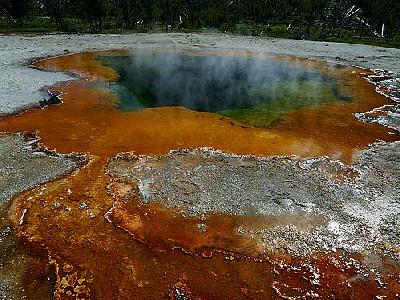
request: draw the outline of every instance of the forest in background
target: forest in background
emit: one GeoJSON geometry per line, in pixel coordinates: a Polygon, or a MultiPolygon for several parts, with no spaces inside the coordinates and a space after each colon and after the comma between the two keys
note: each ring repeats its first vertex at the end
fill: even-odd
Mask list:
{"type": "Polygon", "coordinates": [[[216,31],[248,35],[331,41],[357,42],[400,47],[400,0],[394,0],[0,0],[0,32],[52,32],[56,31],[74,33],[123,32],[196,31],[216,31]]]}

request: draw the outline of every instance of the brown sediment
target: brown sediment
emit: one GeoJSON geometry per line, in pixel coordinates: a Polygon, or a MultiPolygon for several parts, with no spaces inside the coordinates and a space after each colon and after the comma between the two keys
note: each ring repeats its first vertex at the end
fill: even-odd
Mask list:
{"type": "Polygon", "coordinates": [[[109,191],[113,198],[113,206],[105,215],[106,219],[111,223],[127,232],[136,240],[144,244],[149,245],[152,249],[160,251],[167,251],[173,249],[180,249],[189,254],[200,254],[205,257],[211,257],[214,250],[236,252],[246,255],[258,256],[257,246],[255,242],[246,238],[239,237],[237,233],[237,227],[247,222],[254,224],[256,217],[240,218],[225,214],[210,214],[201,219],[187,217],[184,212],[177,212],[170,209],[164,208],[157,204],[150,204],[144,205],[138,193],[138,188],[130,183],[126,183],[118,181],[113,181],[109,186],[109,191]]]}
{"type": "MultiPolygon", "coordinates": [[[[344,263],[350,260],[343,255],[322,255],[311,262],[313,270],[306,261],[285,256],[270,255],[266,257],[244,255],[239,252],[216,249],[213,244],[228,248],[240,244],[241,240],[232,234],[236,224],[233,218],[226,216],[227,223],[220,219],[215,220],[216,224],[223,224],[222,228],[214,227],[211,220],[192,219],[186,220],[178,214],[153,206],[135,206],[132,202],[125,212],[135,238],[106,221],[103,217],[115,203],[118,207],[118,199],[110,197],[105,188],[110,179],[103,173],[104,162],[94,157],[88,166],[72,175],[23,194],[16,199],[10,212],[10,217],[14,222],[21,237],[29,242],[42,245],[56,269],[56,299],[85,298],[88,293],[92,299],[163,298],[170,294],[171,289],[184,284],[193,298],[210,299],[274,298],[280,295],[298,297],[312,292],[325,299],[334,294],[339,298],[366,299],[364,289],[371,295],[378,294],[393,297],[398,287],[398,269],[389,265],[383,279],[387,284],[387,288],[379,288],[374,276],[369,271],[365,271],[368,277],[355,277],[359,273],[355,265],[344,263]],[[195,232],[197,223],[208,224],[205,236],[195,232]],[[183,242],[193,250],[191,255],[179,249],[173,251],[174,246],[181,248],[183,242]],[[351,288],[347,286],[347,280],[351,281],[351,288]],[[222,240],[214,239],[219,236],[222,240]]],[[[127,202],[132,199],[130,189],[121,185],[110,187],[114,195],[118,192],[127,202]]]]}
{"type": "MultiPolygon", "coordinates": [[[[355,98],[352,102],[334,103],[297,110],[285,115],[279,124],[269,129],[249,128],[215,114],[194,112],[183,108],[157,108],[131,112],[122,112],[117,109],[115,94],[86,80],[73,81],[53,87],[65,93],[63,104],[0,119],[0,131],[17,132],[38,132],[45,146],[63,153],[78,152],[90,153],[92,160],[87,166],[67,177],[47,184],[25,193],[16,198],[9,213],[22,239],[41,247],[56,271],[55,297],[59,299],[82,298],[107,299],[156,298],[173,297],[175,288],[192,297],[206,299],[275,298],[279,296],[309,298],[318,294],[323,300],[334,294],[339,298],[365,299],[377,294],[393,297],[399,288],[399,269],[390,265],[385,267],[388,272],[384,279],[388,285],[386,289],[379,287],[373,276],[359,278],[354,266],[338,266],[339,255],[321,255],[313,260],[312,265],[319,270],[321,277],[317,281],[304,260],[274,255],[259,257],[255,243],[236,235],[237,224],[256,224],[257,220],[215,214],[204,219],[189,218],[154,204],[145,205],[139,201],[136,188],[123,182],[111,181],[106,172],[107,160],[121,152],[149,155],[163,154],[173,149],[208,147],[239,154],[319,156],[326,155],[350,164],[362,149],[378,139],[389,141],[398,140],[398,135],[389,135],[387,127],[359,122],[352,114],[387,104],[388,100],[374,92],[373,87],[364,80],[359,70],[348,69],[340,71],[347,85],[342,89],[355,98]],[[346,286],[351,279],[351,287],[346,286]]],[[[37,62],[35,67],[79,73],[87,79],[114,80],[117,75],[114,70],[100,66],[95,53],[84,53],[37,62]]]]}

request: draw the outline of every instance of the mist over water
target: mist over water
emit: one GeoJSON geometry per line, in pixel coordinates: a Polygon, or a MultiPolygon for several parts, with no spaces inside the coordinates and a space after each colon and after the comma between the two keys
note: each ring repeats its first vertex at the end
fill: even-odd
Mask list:
{"type": "Polygon", "coordinates": [[[234,119],[245,124],[260,127],[268,127],[279,121],[280,116],[292,110],[311,105],[316,105],[333,101],[340,101],[350,99],[339,92],[339,83],[337,78],[326,76],[310,66],[251,56],[229,56],[192,54],[185,52],[154,52],[142,50],[137,50],[128,55],[101,55],[100,59],[103,65],[108,66],[118,71],[119,75],[118,81],[110,84],[111,88],[118,94],[120,110],[131,111],[146,108],[180,106],[196,111],[217,113],[234,119]]]}

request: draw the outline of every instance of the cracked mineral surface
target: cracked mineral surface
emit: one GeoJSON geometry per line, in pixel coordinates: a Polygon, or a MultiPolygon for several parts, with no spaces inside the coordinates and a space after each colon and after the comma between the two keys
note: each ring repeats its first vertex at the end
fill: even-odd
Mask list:
{"type": "Polygon", "coordinates": [[[297,157],[260,157],[232,155],[207,149],[173,151],[167,155],[156,157],[131,157],[122,155],[111,161],[109,168],[110,174],[124,181],[137,184],[142,201],[147,204],[154,202],[158,204],[191,216],[204,216],[209,213],[218,212],[236,215],[257,215],[269,225],[264,228],[238,228],[239,234],[252,235],[265,250],[274,251],[286,248],[290,253],[300,255],[323,250],[341,249],[355,252],[364,250],[390,253],[393,258],[400,259],[400,242],[398,238],[399,226],[396,222],[400,215],[400,183],[398,175],[400,171],[400,142],[389,144],[377,143],[362,153],[357,163],[349,166],[323,158],[304,159],[297,157]],[[328,171],[325,166],[331,167],[328,171]]]}

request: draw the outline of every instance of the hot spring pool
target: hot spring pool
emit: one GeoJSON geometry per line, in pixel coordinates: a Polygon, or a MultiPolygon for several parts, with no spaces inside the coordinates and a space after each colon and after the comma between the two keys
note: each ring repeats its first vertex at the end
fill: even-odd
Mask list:
{"type": "Polygon", "coordinates": [[[118,95],[120,109],[124,111],[134,111],[146,108],[179,106],[196,111],[216,113],[233,119],[241,123],[257,127],[268,127],[278,122],[281,116],[290,111],[309,106],[314,106],[337,101],[348,101],[352,98],[343,92],[340,87],[341,82],[340,78],[316,68],[311,64],[295,64],[291,62],[269,58],[245,55],[224,56],[182,52],[137,50],[128,54],[114,55],[102,54],[98,58],[103,66],[112,67],[119,75],[117,80],[109,83],[109,87],[118,95]]]}

